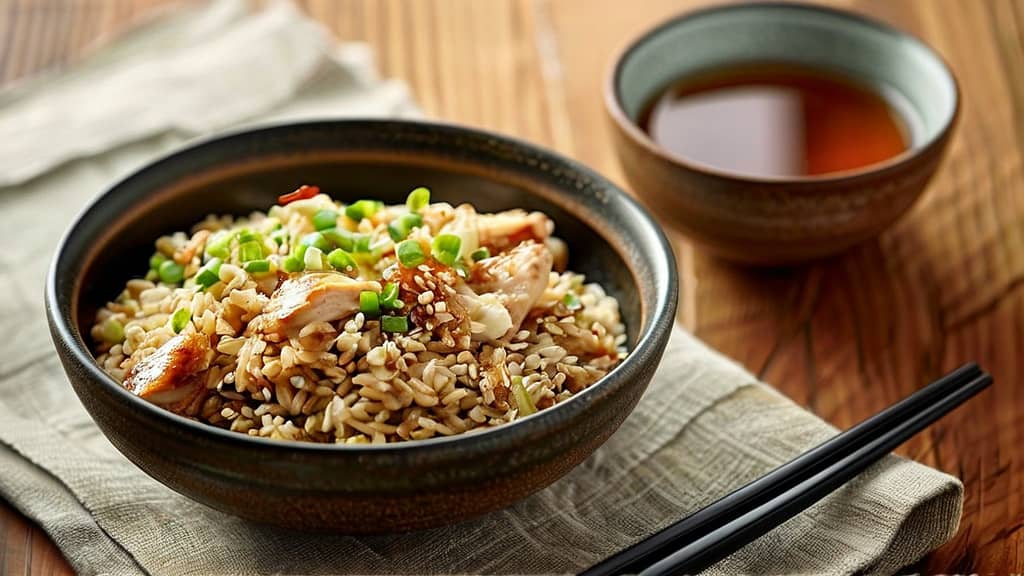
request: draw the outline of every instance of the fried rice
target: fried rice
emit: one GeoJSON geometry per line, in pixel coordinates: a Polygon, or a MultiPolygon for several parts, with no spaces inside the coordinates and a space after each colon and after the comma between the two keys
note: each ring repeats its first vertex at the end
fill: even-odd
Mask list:
{"type": "Polygon", "coordinates": [[[146,277],[129,280],[121,294],[98,311],[91,333],[96,357],[103,369],[135,395],[182,416],[239,433],[276,439],[342,443],[383,443],[460,434],[504,424],[554,406],[596,382],[625,357],[625,335],[617,301],[582,275],[565,269],[568,253],[546,214],[516,210],[490,214],[477,212],[472,206],[430,202],[428,189],[416,188],[404,205],[387,205],[372,199],[342,205],[312,186],[303,186],[266,211],[243,217],[209,215],[190,230],[158,238],[146,277]]]}

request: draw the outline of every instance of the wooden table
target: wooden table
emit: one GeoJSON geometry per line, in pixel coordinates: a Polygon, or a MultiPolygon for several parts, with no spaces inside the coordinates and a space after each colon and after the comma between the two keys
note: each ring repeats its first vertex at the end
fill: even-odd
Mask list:
{"type": "MultiPolygon", "coordinates": [[[[900,453],[963,478],[966,490],[963,520],[959,535],[916,567],[926,573],[1003,573],[1024,571],[1024,393],[1019,392],[1024,372],[1024,168],[1020,151],[1024,143],[1024,3],[980,0],[851,0],[833,3],[886,20],[923,37],[946,57],[959,77],[964,94],[963,117],[942,170],[911,214],[880,238],[831,261],[787,270],[749,271],[712,260],[677,238],[682,277],[680,320],[702,338],[837,426],[847,427],[965,360],[977,360],[996,377],[996,386],[903,447],[900,453]]],[[[601,83],[612,52],[637,32],[670,15],[701,2],[594,0],[307,0],[302,8],[325,23],[339,39],[370,42],[384,75],[405,79],[428,115],[516,135],[576,158],[623,184],[623,178],[612,151],[602,107],[601,83]]],[[[167,0],[0,0],[0,83],[81,58],[89,44],[167,0]]],[[[0,573],[69,573],[59,552],[39,529],[0,501],[0,573]]]]}

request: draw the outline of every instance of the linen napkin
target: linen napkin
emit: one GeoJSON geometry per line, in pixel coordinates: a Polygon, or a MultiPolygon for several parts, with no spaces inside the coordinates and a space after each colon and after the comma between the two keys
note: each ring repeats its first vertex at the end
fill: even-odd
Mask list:
{"type": "MultiPolygon", "coordinates": [[[[195,136],[231,126],[292,118],[358,116],[415,116],[419,112],[402,84],[377,79],[369,51],[362,45],[335,46],[324,31],[289,4],[279,2],[252,14],[241,1],[222,0],[203,8],[174,13],[144,24],[66,73],[38,79],[0,93],[0,225],[18,240],[0,255],[0,331],[8,335],[0,352],[0,495],[44,528],[80,574],[568,573],[578,571],[644,537],[829,437],[836,431],[679,328],[674,332],[661,367],[639,405],[615,435],[587,461],[549,488],[505,510],[456,525],[408,534],[362,537],[300,533],[252,524],[188,500],[146,476],[112,447],[84,411],[63,374],[47,334],[42,301],[44,279],[57,239],[83,205],[119,176],[195,136]]],[[[962,486],[956,478],[891,455],[830,497],[708,570],[715,574],[818,574],[893,573],[955,535],[962,506],[962,486]]]]}

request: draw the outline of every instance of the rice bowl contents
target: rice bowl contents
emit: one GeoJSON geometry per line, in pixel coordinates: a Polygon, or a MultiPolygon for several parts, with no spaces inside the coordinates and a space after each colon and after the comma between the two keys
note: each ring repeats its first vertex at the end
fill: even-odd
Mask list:
{"type": "Polygon", "coordinates": [[[431,203],[428,189],[414,189],[404,205],[387,205],[372,199],[341,205],[312,185],[281,196],[278,205],[243,218],[209,215],[190,230],[158,238],[147,277],[129,280],[119,296],[98,311],[91,334],[98,363],[134,395],[180,415],[243,434],[279,439],[340,443],[383,443],[465,433],[507,423],[553,406],[596,382],[625,357],[625,332],[616,300],[580,274],[565,270],[569,255],[546,214],[518,210],[479,214],[470,204],[431,203]]]}

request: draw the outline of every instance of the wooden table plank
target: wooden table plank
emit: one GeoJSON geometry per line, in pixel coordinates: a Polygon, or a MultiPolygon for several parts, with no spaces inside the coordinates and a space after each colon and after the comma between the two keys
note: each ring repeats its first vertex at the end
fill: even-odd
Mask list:
{"type": "MultiPolygon", "coordinates": [[[[675,241],[683,288],[679,318],[699,336],[839,427],[848,426],[967,359],[976,359],[995,375],[998,385],[900,449],[902,453],[963,478],[966,487],[961,532],[918,567],[925,572],[1021,572],[1024,568],[1024,444],[1019,423],[1024,403],[1018,384],[1024,374],[1024,197],[1021,151],[1024,141],[1024,4],[1010,0],[967,2],[846,0],[831,3],[883,19],[924,38],[945,56],[958,75],[964,96],[961,120],[944,166],[913,211],[883,236],[840,257],[803,267],[771,271],[742,269],[708,258],[681,239],[675,241]]],[[[613,0],[422,0],[310,0],[299,3],[342,39],[369,42],[385,75],[404,78],[428,115],[526,137],[579,159],[625,185],[610,144],[601,91],[609,58],[631,35],[681,10],[706,3],[698,0],[646,0],[642,3],[613,0]]],[[[77,57],[95,37],[109,32],[163,0],[0,0],[0,83],[77,57]]],[[[19,516],[0,506],[0,566],[10,571],[69,570],[54,547],[19,516]]]]}

